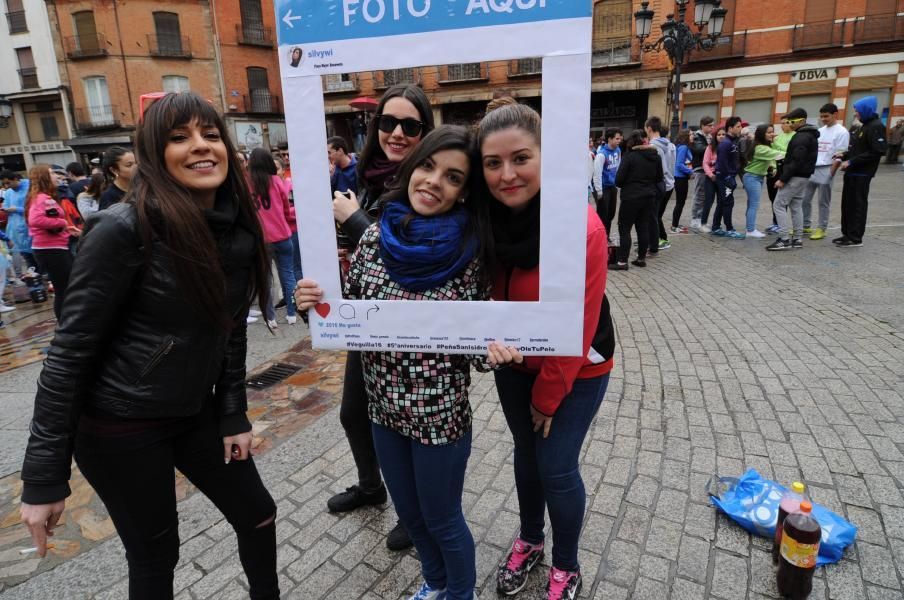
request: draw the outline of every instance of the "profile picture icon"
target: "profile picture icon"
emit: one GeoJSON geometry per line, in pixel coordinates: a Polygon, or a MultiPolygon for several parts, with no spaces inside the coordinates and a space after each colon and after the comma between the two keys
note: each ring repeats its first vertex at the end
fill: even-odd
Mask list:
{"type": "Polygon", "coordinates": [[[303,53],[301,47],[293,47],[290,51],[289,58],[291,67],[297,68],[303,59],[303,53]]]}

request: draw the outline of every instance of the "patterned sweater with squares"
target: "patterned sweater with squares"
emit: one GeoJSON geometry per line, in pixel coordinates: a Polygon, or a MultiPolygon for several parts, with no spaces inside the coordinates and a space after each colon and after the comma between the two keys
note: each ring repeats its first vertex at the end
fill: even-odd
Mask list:
{"type": "MultiPolygon", "coordinates": [[[[468,397],[471,364],[481,371],[489,370],[483,357],[429,353],[364,351],[362,357],[365,383],[369,399],[369,414],[371,421],[427,445],[440,445],[454,442],[471,430],[472,412],[468,397]]],[[[481,285],[480,264],[475,258],[462,272],[439,287],[423,292],[414,292],[403,288],[389,277],[379,253],[380,223],[373,223],[364,234],[353,256],[344,289],[346,298],[368,300],[401,300],[482,301],[489,300],[489,290],[481,285]]]]}

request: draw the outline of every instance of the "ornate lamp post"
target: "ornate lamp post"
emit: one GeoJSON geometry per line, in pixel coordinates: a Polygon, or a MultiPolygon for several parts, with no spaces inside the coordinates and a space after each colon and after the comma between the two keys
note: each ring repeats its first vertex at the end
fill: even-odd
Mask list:
{"type": "Polygon", "coordinates": [[[676,137],[680,124],[679,116],[681,87],[681,67],[692,51],[697,49],[707,51],[712,49],[721,33],[728,10],[720,6],[721,0],[695,0],[694,22],[698,30],[695,34],[684,20],[689,0],[675,0],[678,9],[677,20],[674,14],[667,14],[667,20],[660,25],[662,36],[654,42],[644,43],[645,39],[650,36],[654,12],[648,8],[648,0],[641,2],[641,9],[635,12],[636,35],[641,43],[642,50],[655,52],[666,51],[672,63],[671,80],[671,90],[672,114],[670,132],[672,139],[676,137]]]}
{"type": "Polygon", "coordinates": [[[4,128],[8,127],[9,121],[13,113],[12,108],[12,103],[4,96],[0,96],[0,128],[4,128]]]}

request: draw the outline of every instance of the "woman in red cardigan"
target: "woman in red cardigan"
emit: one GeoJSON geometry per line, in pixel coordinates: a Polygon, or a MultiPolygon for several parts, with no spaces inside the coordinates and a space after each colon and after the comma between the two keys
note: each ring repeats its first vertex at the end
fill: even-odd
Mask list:
{"type": "MultiPolygon", "coordinates": [[[[520,509],[521,530],[497,575],[497,591],[511,596],[526,585],[528,571],[542,559],[544,550],[545,509],[549,511],[554,543],[547,592],[548,600],[577,597],[582,583],[578,559],[578,542],[585,509],[586,495],[578,464],[580,449],[605,394],[613,363],[614,337],[605,290],[607,267],[607,238],[605,229],[592,207],[588,207],[586,287],[585,292],[583,354],[579,357],[529,357],[519,366],[495,372],[499,398],[514,440],[514,470],[520,509]]],[[[479,128],[480,156],[486,187],[492,199],[490,206],[497,264],[493,296],[496,301],[537,301],[539,297],[540,194],[540,117],[533,109],[509,99],[495,100],[479,128]]]]}

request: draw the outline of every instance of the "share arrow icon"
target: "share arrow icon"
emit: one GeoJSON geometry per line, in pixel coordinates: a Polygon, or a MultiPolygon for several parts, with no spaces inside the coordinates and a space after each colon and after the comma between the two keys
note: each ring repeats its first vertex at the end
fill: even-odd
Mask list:
{"type": "Polygon", "coordinates": [[[293,21],[301,20],[303,18],[300,16],[292,16],[292,10],[290,9],[284,16],[282,20],[287,25],[291,28],[295,28],[294,27],[293,21]]]}

